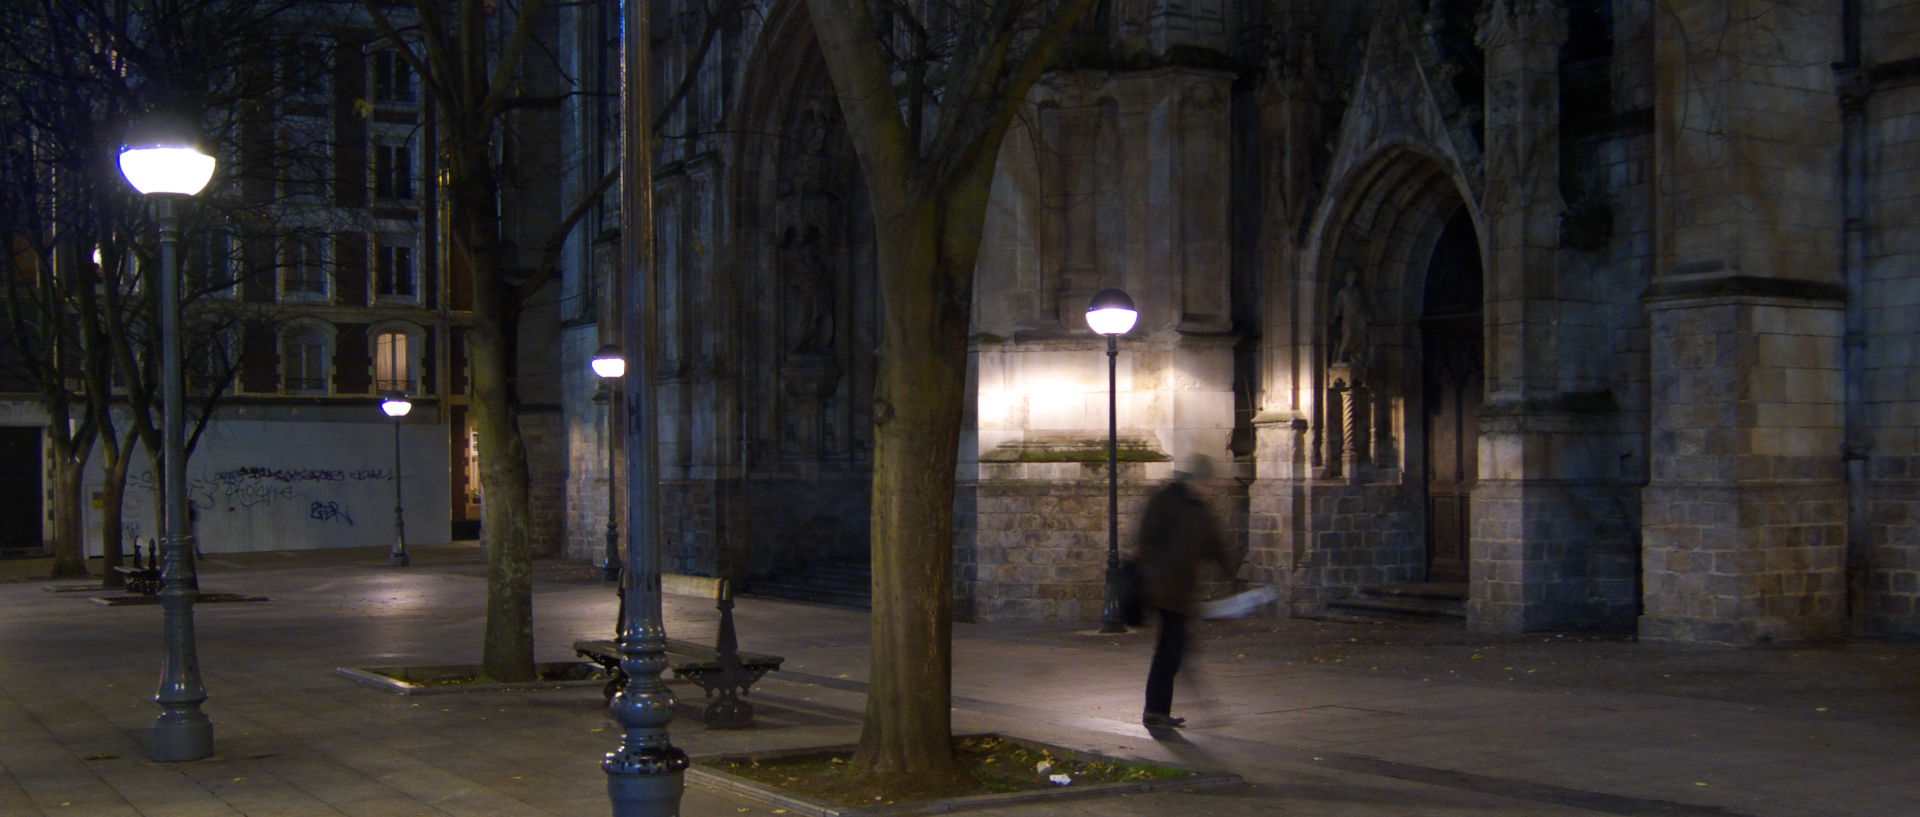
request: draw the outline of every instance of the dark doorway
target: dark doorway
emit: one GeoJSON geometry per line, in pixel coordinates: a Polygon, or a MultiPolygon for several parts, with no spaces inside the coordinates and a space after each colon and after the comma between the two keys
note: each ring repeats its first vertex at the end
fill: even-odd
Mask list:
{"type": "Polygon", "coordinates": [[[1427,581],[1432,582],[1465,582],[1468,577],[1471,493],[1477,476],[1478,413],[1483,385],[1482,338],[1482,279],[1480,250],[1471,220],[1463,207],[1450,219],[1437,242],[1427,270],[1422,317],[1423,388],[1427,510],[1427,581]]]}
{"type": "Polygon", "coordinates": [[[41,476],[44,469],[41,447],[44,430],[38,427],[0,427],[0,548],[8,551],[37,550],[44,547],[41,476]]]}

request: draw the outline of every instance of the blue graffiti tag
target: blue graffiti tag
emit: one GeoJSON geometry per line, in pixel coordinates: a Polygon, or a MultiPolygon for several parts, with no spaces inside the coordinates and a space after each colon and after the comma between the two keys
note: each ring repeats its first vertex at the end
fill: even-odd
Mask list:
{"type": "Polygon", "coordinates": [[[351,526],[354,523],[349,513],[337,502],[327,502],[315,501],[310,505],[309,518],[316,520],[323,521],[340,520],[351,526]]]}

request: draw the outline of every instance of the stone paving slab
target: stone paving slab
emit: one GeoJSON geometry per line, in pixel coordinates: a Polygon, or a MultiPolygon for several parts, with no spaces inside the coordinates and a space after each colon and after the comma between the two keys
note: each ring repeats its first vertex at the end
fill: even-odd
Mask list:
{"type": "MultiPolygon", "coordinates": [[[[1126,796],[995,809],[1005,815],[1547,815],[1900,815],[1920,815],[1920,725],[1918,676],[1906,672],[1920,645],[1866,644],[1820,649],[1665,652],[1614,639],[1484,637],[1445,629],[1374,628],[1292,621],[1206,625],[1175,702],[1191,727],[1158,741],[1136,723],[1151,634],[1101,635],[1079,627],[956,627],[955,730],[1004,732],[1060,745],[1236,772],[1248,782],[1231,790],[1126,796]]],[[[0,584],[0,815],[43,816],[297,815],[535,817],[609,813],[598,759],[618,738],[596,688],[552,689],[404,698],[357,685],[332,673],[335,666],[472,662],[483,623],[484,578],[474,549],[457,545],[417,548],[412,568],[384,568],[384,551],[223,555],[204,564],[203,588],[270,596],[271,602],[196,608],[197,633],[218,755],[192,764],[155,764],[144,759],[161,644],[157,608],[105,608],[26,580],[0,584]]],[[[865,691],[865,613],[742,597],[736,610],[742,649],[787,655],[786,665],[753,688],[758,726],[730,732],[700,729],[701,693],[679,681],[673,742],[695,755],[841,744],[857,738],[865,691]]],[[[582,563],[549,562],[537,571],[537,659],[569,661],[571,641],[611,631],[615,594],[582,563]]],[[[668,634],[691,641],[711,640],[718,615],[707,598],[667,596],[668,634]]],[[[773,813],[770,807],[696,785],[688,788],[681,814],[696,817],[773,813]]]]}

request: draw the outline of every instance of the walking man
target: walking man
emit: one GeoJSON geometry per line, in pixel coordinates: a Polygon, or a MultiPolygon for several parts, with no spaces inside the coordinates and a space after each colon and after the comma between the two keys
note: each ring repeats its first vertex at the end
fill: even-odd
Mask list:
{"type": "Polygon", "coordinates": [[[1204,561],[1216,564],[1229,577],[1237,571],[1230,560],[1220,528],[1205,501],[1193,491],[1193,483],[1213,476],[1212,460],[1204,455],[1196,455],[1174,472],[1174,480],[1155,493],[1144,512],[1136,544],[1136,561],[1141,575],[1144,604],[1157,610],[1160,624],[1146,685],[1143,723],[1149,727],[1179,727],[1186,719],[1171,716],[1173,685],[1186,649],[1188,620],[1194,611],[1199,568],[1204,561]]]}

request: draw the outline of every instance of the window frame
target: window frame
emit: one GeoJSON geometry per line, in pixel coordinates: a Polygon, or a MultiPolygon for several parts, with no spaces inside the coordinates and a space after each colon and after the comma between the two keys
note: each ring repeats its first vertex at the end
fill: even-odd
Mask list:
{"type": "Polygon", "coordinates": [[[419,185],[417,148],[413,141],[403,135],[396,139],[390,132],[378,128],[371,140],[372,148],[369,159],[370,193],[374,201],[411,203],[417,200],[419,185]],[[402,166],[396,175],[395,158],[402,166]]]}
{"type": "Polygon", "coordinates": [[[280,300],[295,302],[325,302],[331,298],[333,285],[329,264],[331,249],[329,237],[323,234],[294,233],[283,237],[280,242],[280,268],[276,283],[280,300]],[[311,272],[312,276],[300,275],[297,280],[308,283],[317,282],[319,287],[294,289],[289,286],[295,271],[311,272]],[[311,249],[313,257],[304,260],[296,249],[311,249]]]}
{"type": "Polygon", "coordinates": [[[297,320],[284,324],[279,335],[280,359],[280,385],[282,394],[320,396],[333,394],[333,358],[335,346],[335,336],[333,326],[319,321],[297,320]],[[317,361],[306,357],[304,350],[317,349],[317,361]],[[297,357],[294,352],[297,342],[303,353],[297,357]],[[304,364],[298,369],[300,376],[295,376],[295,364],[304,364]],[[316,362],[319,377],[312,377],[316,369],[316,362]]]}
{"type": "Polygon", "coordinates": [[[370,328],[368,345],[372,359],[372,382],[375,395],[397,390],[416,396],[423,393],[421,374],[424,370],[424,330],[414,323],[389,321],[376,324],[370,328]],[[384,367],[390,354],[383,348],[383,339],[398,336],[403,342],[399,360],[402,378],[382,377],[384,367]]]}
{"type": "Polygon", "coordinates": [[[397,49],[390,47],[374,48],[369,61],[369,69],[372,101],[378,106],[412,106],[418,103],[418,79],[412,65],[397,49]]]}
{"type": "Polygon", "coordinates": [[[371,242],[369,268],[371,274],[370,289],[375,303],[388,304],[416,304],[420,302],[421,279],[418,244],[416,239],[410,235],[395,233],[378,233],[371,242]],[[404,252],[406,259],[406,291],[402,292],[387,286],[390,279],[389,269],[394,252],[404,252]]]}

